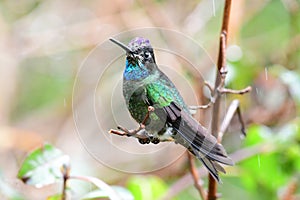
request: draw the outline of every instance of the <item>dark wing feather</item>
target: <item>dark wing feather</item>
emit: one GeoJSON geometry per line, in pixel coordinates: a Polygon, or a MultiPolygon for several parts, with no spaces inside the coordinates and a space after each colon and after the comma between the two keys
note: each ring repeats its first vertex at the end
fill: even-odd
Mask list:
{"type": "Polygon", "coordinates": [[[179,134],[179,136],[175,136],[178,142],[190,150],[206,167],[214,178],[220,183],[220,180],[218,175],[218,171],[225,173],[224,169],[218,162],[229,165],[234,165],[233,161],[228,157],[224,148],[221,144],[217,143],[217,141],[215,137],[208,133],[206,129],[195,120],[193,119],[191,115],[182,110],[174,101],[168,106],[163,107],[164,112],[157,112],[167,116],[163,116],[164,120],[165,118],[171,127],[172,126],[179,134]]]}
{"type": "Polygon", "coordinates": [[[218,171],[224,172],[225,170],[217,162],[229,165],[234,165],[233,161],[228,157],[222,145],[217,143],[217,141],[215,137],[208,133],[208,131],[200,124],[188,113],[187,108],[182,109],[182,107],[177,104],[172,97],[176,96],[179,103],[182,101],[183,106],[184,105],[183,101],[177,90],[172,89],[173,85],[171,81],[165,76],[161,79],[161,81],[165,79],[164,84],[160,83],[151,83],[146,86],[147,92],[146,96],[147,100],[147,104],[155,107],[154,113],[159,117],[161,121],[166,121],[167,124],[174,129],[177,133],[174,137],[177,142],[184,146],[196,156],[204,164],[215,179],[219,182],[218,171]]]}
{"type": "Polygon", "coordinates": [[[214,136],[208,133],[208,131],[194,119],[193,120],[192,116],[183,111],[182,113],[181,111],[181,120],[178,120],[172,123],[173,127],[178,131],[178,133],[190,143],[192,147],[199,151],[207,157],[215,161],[220,162],[224,164],[230,165],[234,165],[233,161],[228,157],[224,148],[221,144],[219,144],[214,136]]]}
{"type": "Polygon", "coordinates": [[[180,118],[181,116],[181,109],[175,102],[171,102],[169,106],[162,107],[164,108],[162,109],[166,112],[167,118],[169,121],[174,122],[180,118]]]}

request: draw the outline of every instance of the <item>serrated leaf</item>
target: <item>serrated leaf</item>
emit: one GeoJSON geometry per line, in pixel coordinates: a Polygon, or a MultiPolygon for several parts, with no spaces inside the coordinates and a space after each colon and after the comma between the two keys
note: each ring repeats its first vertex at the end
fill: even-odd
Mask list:
{"type": "Polygon", "coordinates": [[[60,150],[49,144],[45,144],[44,146],[35,150],[28,155],[22,165],[18,173],[18,178],[22,180],[25,183],[39,188],[47,185],[55,183],[57,181],[62,179],[62,175],[61,168],[64,165],[69,166],[69,156],[63,154],[60,150]]]}

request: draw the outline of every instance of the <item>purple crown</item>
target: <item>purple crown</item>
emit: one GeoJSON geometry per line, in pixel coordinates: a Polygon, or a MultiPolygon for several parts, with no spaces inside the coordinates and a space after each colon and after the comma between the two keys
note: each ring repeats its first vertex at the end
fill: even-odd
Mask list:
{"type": "Polygon", "coordinates": [[[128,47],[133,51],[135,51],[141,48],[147,47],[151,47],[150,41],[147,39],[141,37],[137,37],[133,39],[132,39],[129,44],[128,47]]]}

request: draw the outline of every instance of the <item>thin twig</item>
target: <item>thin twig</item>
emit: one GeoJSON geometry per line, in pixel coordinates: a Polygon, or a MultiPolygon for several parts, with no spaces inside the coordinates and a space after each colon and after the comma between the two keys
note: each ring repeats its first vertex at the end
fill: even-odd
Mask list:
{"type": "MultiPolygon", "coordinates": [[[[213,97],[211,97],[210,102],[205,105],[189,106],[189,109],[194,110],[202,109],[206,109],[212,106],[215,102],[215,98],[213,97]]],[[[212,86],[206,81],[204,81],[204,86],[206,86],[209,90],[211,95],[214,91],[214,90],[212,86]]]]}
{"type": "Polygon", "coordinates": [[[209,90],[211,94],[212,94],[214,90],[213,86],[210,85],[212,84],[208,83],[210,82],[204,81],[204,86],[206,86],[209,90]]]}
{"type": "Polygon", "coordinates": [[[220,93],[224,94],[225,93],[235,94],[239,94],[241,95],[249,92],[253,89],[251,88],[253,87],[249,86],[245,88],[240,90],[236,90],[225,88],[220,88],[218,89],[220,93]]]}
{"type": "MultiPolygon", "coordinates": [[[[220,101],[221,93],[218,92],[217,89],[219,87],[220,83],[224,84],[225,80],[226,70],[225,65],[226,67],[226,55],[225,55],[227,43],[228,29],[230,14],[231,0],[226,0],[224,9],[222,26],[221,31],[219,49],[218,61],[217,66],[218,70],[216,76],[215,85],[215,89],[213,95],[217,94],[216,93],[220,94],[220,95],[217,95],[215,103],[213,106],[211,128],[212,126],[212,134],[217,138],[218,138],[219,126],[219,117],[220,101]]],[[[210,200],[216,200],[217,198],[217,184],[213,177],[209,174],[209,179],[208,192],[207,199],[210,200]]]]}
{"type": "MultiPolygon", "coordinates": [[[[215,102],[219,95],[222,94],[228,93],[233,94],[237,94],[242,95],[251,91],[253,87],[249,86],[240,90],[229,89],[224,87],[224,79],[223,77],[222,79],[221,82],[218,88],[216,94],[215,92],[213,98],[212,96],[210,102],[205,105],[189,106],[189,109],[193,110],[202,109],[206,109],[212,106],[215,102]],[[218,94],[219,92],[220,94],[218,94]]],[[[206,85],[212,93],[213,93],[213,90],[211,86],[207,85],[206,85]]],[[[223,76],[224,77],[224,73],[225,74],[223,71],[223,76]]]]}
{"type": "Polygon", "coordinates": [[[221,78],[224,77],[224,80],[227,73],[226,64],[226,54],[227,38],[227,31],[222,29],[222,31],[220,35],[220,46],[219,51],[218,66],[218,70],[221,76],[221,78]]]}
{"type": "Polygon", "coordinates": [[[150,116],[150,113],[154,111],[154,107],[150,106],[149,105],[147,113],[145,117],[138,128],[131,130],[126,129],[126,128],[119,125],[117,128],[120,129],[118,130],[110,129],[109,133],[114,134],[121,136],[126,136],[130,137],[132,136],[139,139],[147,139],[148,137],[146,135],[142,134],[138,134],[141,130],[145,130],[145,125],[150,116]],[[120,130],[121,130],[122,131],[118,131],[120,130]]]}
{"type": "Polygon", "coordinates": [[[212,101],[211,100],[208,104],[204,105],[190,106],[189,107],[190,111],[191,110],[206,109],[212,106],[214,102],[212,101]]]}
{"type": "Polygon", "coordinates": [[[246,133],[245,130],[245,126],[240,110],[239,105],[239,101],[236,99],[232,101],[231,104],[230,104],[225,116],[220,128],[218,135],[218,142],[221,142],[224,134],[226,131],[230,123],[231,122],[234,115],[235,114],[239,115],[238,116],[239,121],[241,125],[241,131],[245,137],[246,133]]]}
{"type": "Polygon", "coordinates": [[[191,173],[194,183],[195,188],[197,189],[200,195],[201,199],[205,200],[206,198],[206,193],[203,187],[202,188],[203,182],[200,183],[198,182],[202,180],[200,179],[199,178],[199,177],[197,169],[195,165],[195,162],[194,157],[188,150],[187,152],[189,163],[189,165],[191,173]]]}
{"type": "Polygon", "coordinates": [[[63,175],[63,184],[62,195],[61,199],[64,200],[66,200],[66,196],[67,184],[68,178],[69,180],[70,167],[66,165],[64,165],[61,167],[61,171],[63,175]]]}
{"type": "Polygon", "coordinates": [[[240,107],[238,106],[236,111],[238,116],[239,121],[241,125],[241,131],[245,137],[246,135],[245,125],[240,109],[240,107]]]}
{"type": "MultiPolygon", "coordinates": [[[[297,179],[294,178],[293,178],[289,184],[288,185],[281,199],[284,200],[293,200],[297,198],[294,198],[294,196],[296,192],[298,184],[298,183],[297,179]]],[[[296,176],[296,178],[299,178],[297,176],[296,176]]]]}

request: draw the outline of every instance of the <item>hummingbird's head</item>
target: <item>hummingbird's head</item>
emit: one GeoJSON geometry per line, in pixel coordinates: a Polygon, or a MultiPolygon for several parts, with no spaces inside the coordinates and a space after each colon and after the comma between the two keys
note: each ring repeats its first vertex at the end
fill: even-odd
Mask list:
{"type": "Polygon", "coordinates": [[[132,39],[129,44],[128,46],[132,51],[134,56],[140,60],[143,64],[150,63],[155,63],[155,59],[152,46],[151,45],[149,40],[141,37],[137,37],[133,39],[132,39]]]}
{"type": "Polygon", "coordinates": [[[155,59],[152,46],[151,45],[149,40],[141,37],[136,37],[129,42],[128,46],[112,38],[110,38],[110,40],[126,51],[126,60],[132,64],[138,64],[139,62],[143,64],[144,65],[147,63],[155,63],[155,59]]]}
{"type": "Polygon", "coordinates": [[[127,80],[142,80],[151,74],[155,72],[155,69],[157,69],[154,56],[153,49],[148,39],[146,39],[141,37],[137,37],[133,39],[132,39],[129,44],[128,46],[112,38],[110,38],[110,42],[111,41],[126,51],[126,67],[124,73],[124,78],[127,80]]]}

